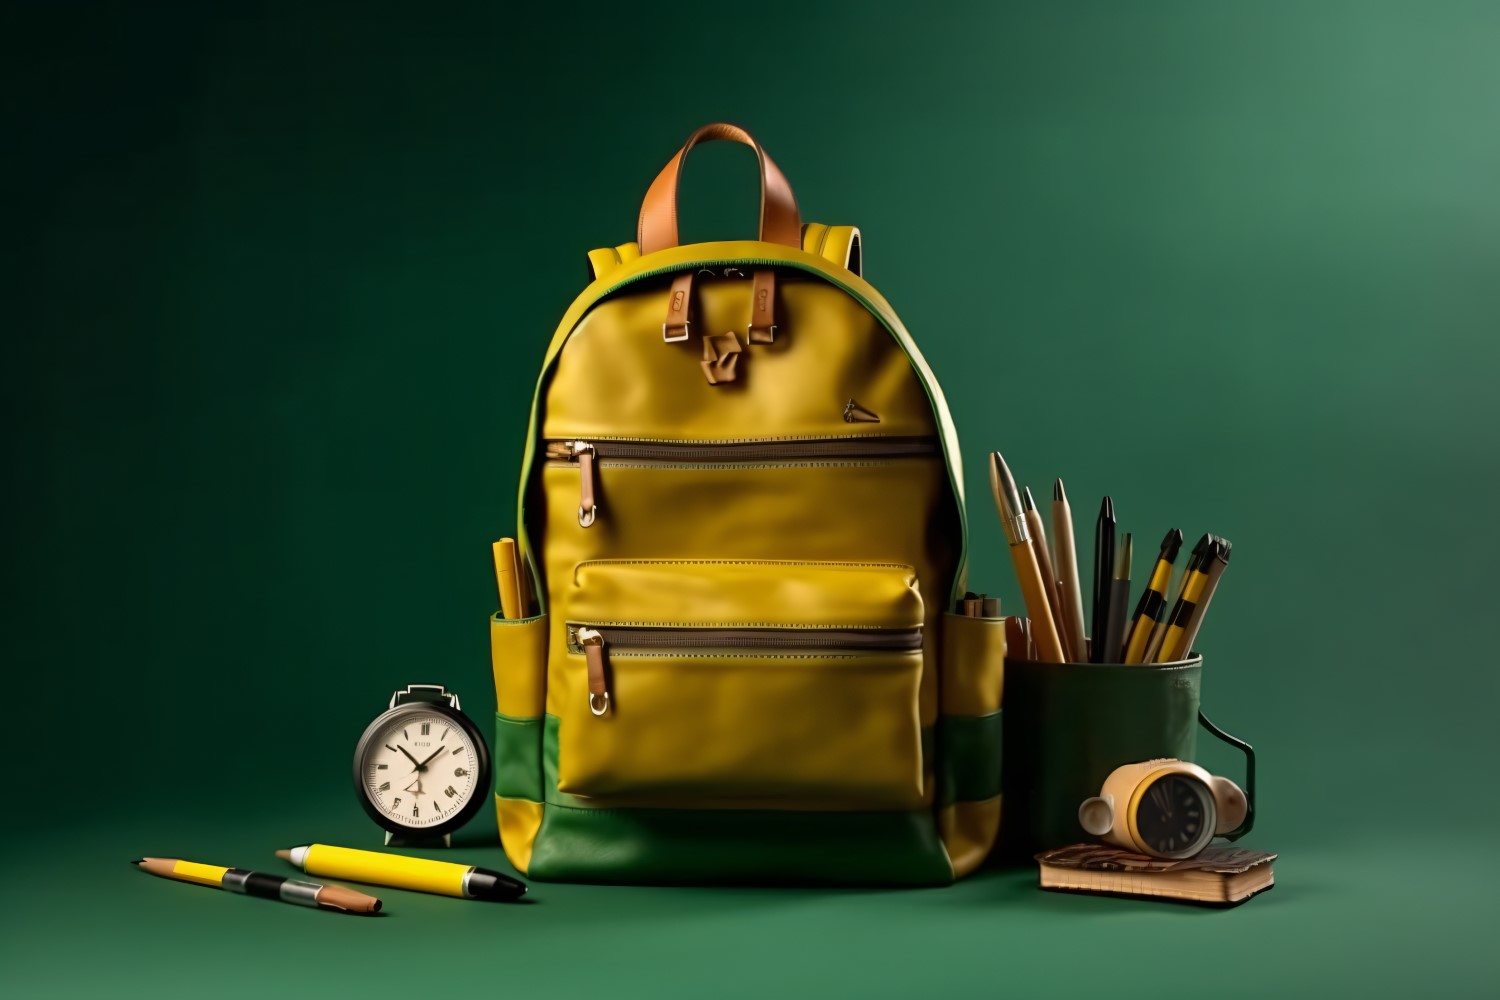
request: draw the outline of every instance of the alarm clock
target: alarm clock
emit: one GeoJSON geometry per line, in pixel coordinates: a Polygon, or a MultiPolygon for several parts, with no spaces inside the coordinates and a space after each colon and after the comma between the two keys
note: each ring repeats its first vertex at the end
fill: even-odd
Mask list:
{"type": "Polygon", "coordinates": [[[1107,777],[1099,795],[1085,800],[1078,809],[1079,824],[1092,836],[1130,851],[1165,859],[1183,859],[1195,856],[1217,835],[1233,831],[1245,818],[1248,807],[1245,793],[1231,780],[1213,775],[1198,765],[1168,757],[1118,767],[1107,777]]]}
{"type": "Polygon", "coordinates": [[[458,696],[440,685],[414,684],[393,693],[387,710],[368,725],[356,746],[353,765],[354,786],[364,811],[386,831],[385,844],[428,845],[449,843],[449,835],[472,818],[481,808],[490,785],[491,759],[479,727],[461,710],[458,696]]]}

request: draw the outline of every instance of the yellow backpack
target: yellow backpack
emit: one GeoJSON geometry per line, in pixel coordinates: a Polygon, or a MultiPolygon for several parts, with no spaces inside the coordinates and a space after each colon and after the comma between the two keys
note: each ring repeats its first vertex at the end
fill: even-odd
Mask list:
{"type": "Polygon", "coordinates": [[[965,526],[959,446],[941,390],[898,317],[862,276],[858,230],[803,223],[787,179],[746,131],[719,123],[696,130],[649,188],[636,242],[589,254],[592,281],[564,315],[549,346],[534,400],[520,486],[519,536],[535,616],[491,621],[496,698],[495,777],[500,836],[510,861],[534,878],[606,882],[784,882],[943,884],[977,867],[999,830],[1000,679],[1005,639],[1000,621],[945,614],[964,590],[965,526]],[[683,160],[698,141],[732,140],[754,148],[762,171],[760,240],[678,245],[675,195],[683,160]]]}

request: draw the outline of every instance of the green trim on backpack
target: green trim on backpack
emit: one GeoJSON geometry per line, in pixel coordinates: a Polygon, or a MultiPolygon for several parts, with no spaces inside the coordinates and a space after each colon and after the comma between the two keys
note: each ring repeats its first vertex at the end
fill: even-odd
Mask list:
{"type": "Polygon", "coordinates": [[[532,878],[593,882],[766,883],[765,872],[776,871],[784,883],[921,886],[950,884],[953,872],[930,811],[894,812],[831,812],[752,810],[581,809],[548,803],[527,871],[532,878]]]}

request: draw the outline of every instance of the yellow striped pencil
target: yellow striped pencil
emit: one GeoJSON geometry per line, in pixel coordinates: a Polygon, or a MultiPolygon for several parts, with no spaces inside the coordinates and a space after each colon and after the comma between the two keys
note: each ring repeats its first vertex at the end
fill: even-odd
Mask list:
{"type": "Polygon", "coordinates": [[[1194,612],[1187,625],[1180,647],[1185,656],[1191,652],[1201,626],[1220,581],[1226,569],[1233,545],[1226,539],[1218,537],[1218,550],[1213,559],[1208,561],[1206,570],[1208,579],[1194,612]]]}
{"type": "Polygon", "coordinates": [[[1168,620],[1164,639],[1154,662],[1172,662],[1189,653],[1184,647],[1183,637],[1209,582],[1209,568],[1219,552],[1220,543],[1213,535],[1207,535],[1204,551],[1187,573],[1183,583],[1182,590],[1168,620]]]}
{"type": "MultiPolygon", "coordinates": [[[[1201,565],[1212,538],[1210,534],[1204,534],[1198,541],[1192,550],[1182,576],[1175,590],[1175,597],[1168,605],[1174,609],[1181,599],[1184,586],[1193,573],[1201,565]]],[[[1170,612],[1153,624],[1145,651],[1140,662],[1148,664],[1160,662],[1158,655],[1165,641],[1171,616],[1170,612]]]]}
{"type": "Polygon", "coordinates": [[[1154,626],[1164,619],[1167,611],[1166,596],[1169,587],[1173,566],[1183,540],[1182,530],[1173,528],[1163,539],[1158,557],[1135,610],[1130,627],[1123,662],[1129,664],[1141,664],[1154,626]]]}

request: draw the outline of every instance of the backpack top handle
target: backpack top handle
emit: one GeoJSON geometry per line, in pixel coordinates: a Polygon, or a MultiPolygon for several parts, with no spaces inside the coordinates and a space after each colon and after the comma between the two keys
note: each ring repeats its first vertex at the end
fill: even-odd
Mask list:
{"type": "Polygon", "coordinates": [[[669,161],[648,189],[639,218],[638,243],[642,255],[679,245],[677,218],[678,185],[684,161],[690,150],[699,142],[722,140],[738,142],[751,147],[755,151],[761,170],[761,206],[759,240],[802,249],[800,216],[795,196],[785,176],[754,138],[745,129],[726,123],[713,123],[701,127],[690,135],[679,152],[669,161]]]}

